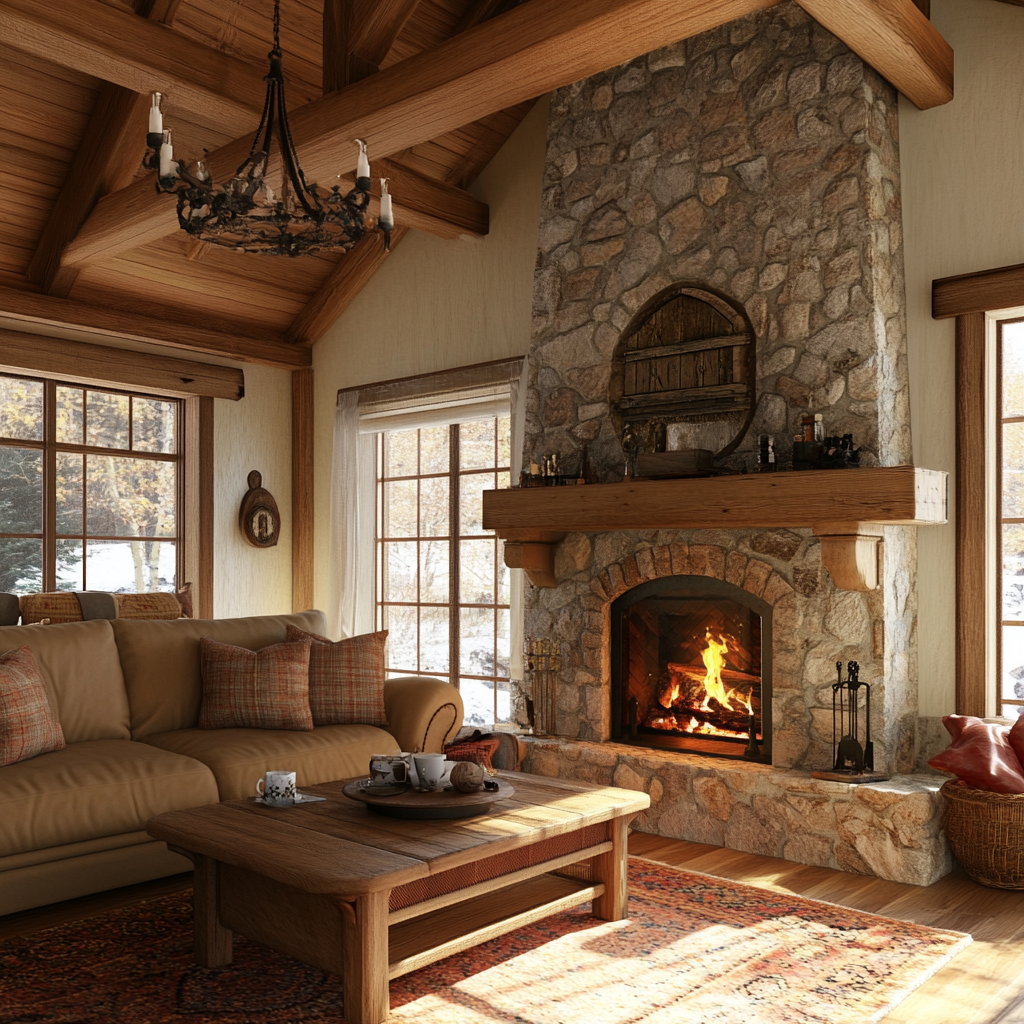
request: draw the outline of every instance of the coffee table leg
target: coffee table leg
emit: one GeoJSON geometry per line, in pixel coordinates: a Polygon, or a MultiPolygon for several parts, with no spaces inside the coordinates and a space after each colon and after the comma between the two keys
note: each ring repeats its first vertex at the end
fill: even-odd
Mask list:
{"type": "Polygon", "coordinates": [[[212,858],[196,854],[194,858],[194,958],[199,965],[206,967],[222,966],[232,963],[232,932],[221,925],[219,918],[218,877],[218,862],[212,858]]]}
{"type": "Polygon", "coordinates": [[[595,874],[595,881],[605,884],[605,893],[593,901],[592,910],[595,917],[609,921],[621,920],[627,917],[627,866],[629,822],[632,816],[624,816],[613,819],[610,823],[612,850],[594,858],[595,874]]]}
{"type": "Polygon", "coordinates": [[[388,977],[389,960],[388,935],[389,889],[360,896],[353,902],[341,903],[343,930],[343,983],[345,1020],[350,1024],[380,1024],[387,1019],[390,1011],[388,977]]]}

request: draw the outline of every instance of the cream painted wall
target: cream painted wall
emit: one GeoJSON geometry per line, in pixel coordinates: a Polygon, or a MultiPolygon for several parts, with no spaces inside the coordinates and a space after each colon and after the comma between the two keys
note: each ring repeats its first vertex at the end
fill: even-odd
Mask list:
{"type": "Polygon", "coordinates": [[[486,237],[447,241],[419,232],[409,233],[352,304],[314,348],[315,410],[315,606],[326,610],[329,596],[330,479],[336,394],[342,388],[526,354],[530,340],[533,275],[536,253],[548,107],[546,98],[539,101],[469,191],[490,206],[490,231],[486,237]]]}
{"type": "MultiPolygon", "coordinates": [[[[954,417],[954,322],[930,319],[931,280],[1024,262],[1024,8],[983,0],[932,0],[931,19],[955,52],[955,97],[950,104],[923,112],[901,97],[900,124],[909,360],[914,464],[951,472],[950,495],[954,493],[955,426],[954,417]]],[[[955,711],[954,645],[955,607],[954,526],[919,529],[919,698],[921,715],[942,715],[955,711]]]]}
{"type": "Polygon", "coordinates": [[[215,477],[214,486],[214,616],[220,618],[248,615],[286,613],[291,609],[291,372],[247,363],[244,367],[246,397],[236,402],[221,400],[215,401],[214,422],[215,477]],[[276,548],[257,549],[245,542],[238,525],[238,508],[248,488],[247,475],[253,468],[261,472],[264,487],[275,497],[282,517],[282,536],[276,548]]]}

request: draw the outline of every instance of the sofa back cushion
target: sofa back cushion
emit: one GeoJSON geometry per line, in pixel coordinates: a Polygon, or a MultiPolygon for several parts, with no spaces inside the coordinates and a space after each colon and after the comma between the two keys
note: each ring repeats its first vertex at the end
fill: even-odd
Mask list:
{"type": "Polygon", "coordinates": [[[27,646],[31,649],[44,681],[51,707],[68,743],[96,740],[131,738],[128,700],[111,621],[99,619],[59,624],[0,627],[0,653],[27,646]]]}
{"type": "Polygon", "coordinates": [[[285,641],[288,624],[312,631],[323,631],[326,627],[323,614],[317,610],[293,614],[214,620],[136,620],[116,619],[111,622],[121,660],[131,719],[131,738],[139,740],[154,734],[197,726],[202,700],[200,638],[205,637],[253,651],[285,641]]]}

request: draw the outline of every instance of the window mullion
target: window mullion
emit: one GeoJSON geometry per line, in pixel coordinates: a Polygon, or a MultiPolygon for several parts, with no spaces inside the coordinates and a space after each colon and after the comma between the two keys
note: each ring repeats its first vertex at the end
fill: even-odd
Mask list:
{"type": "Polygon", "coordinates": [[[45,446],[43,476],[43,590],[51,592],[56,590],[56,382],[47,379],[44,392],[44,436],[45,446]]]}
{"type": "Polygon", "coordinates": [[[453,686],[459,686],[460,646],[459,586],[460,572],[459,472],[460,455],[459,450],[460,424],[451,424],[449,428],[449,628],[450,663],[449,680],[453,686]]]}

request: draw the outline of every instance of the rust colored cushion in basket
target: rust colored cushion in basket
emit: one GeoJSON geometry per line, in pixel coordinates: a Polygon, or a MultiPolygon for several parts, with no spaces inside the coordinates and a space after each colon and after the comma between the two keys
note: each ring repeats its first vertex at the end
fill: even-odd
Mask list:
{"type": "Polygon", "coordinates": [[[311,642],[309,674],[309,701],[314,725],[357,724],[386,727],[388,723],[384,701],[385,647],[388,631],[360,635],[334,642],[323,636],[289,625],[286,632],[286,640],[311,642]]]}
{"type": "Polygon", "coordinates": [[[452,761],[467,761],[476,763],[488,769],[493,768],[492,759],[500,744],[500,739],[480,739],[453,743],[444,750],[445,758],[452,761]]]}
{"type": "Polygon", "coordinates": [[[65,749],[66,744],[62,729],[53,713],[35,657],[30,647],[24,646],[0,655],[0,766],[27,760],[39,754],[65,749]]]}
{"type": "Polygon", "coordinates": [[[200,647],[203,688],[202,702],[198,724],[200,729],[249,728],[307,731],[313,728],[308,695],[310,643],[277,643],[256,652],[202,637],[200,647]]]}
{"type": "Polygon", "coordinates": [[[978,789],[1001,793],[1018,794],[1024,793],[1024,767],[1009,739],[1010,727],[984,722],[978,717],[951,715],[943,717],[943,723],[953,739],[945,751],[929,760],[929,766],[954,774],[968,785],[978,789]]]}

